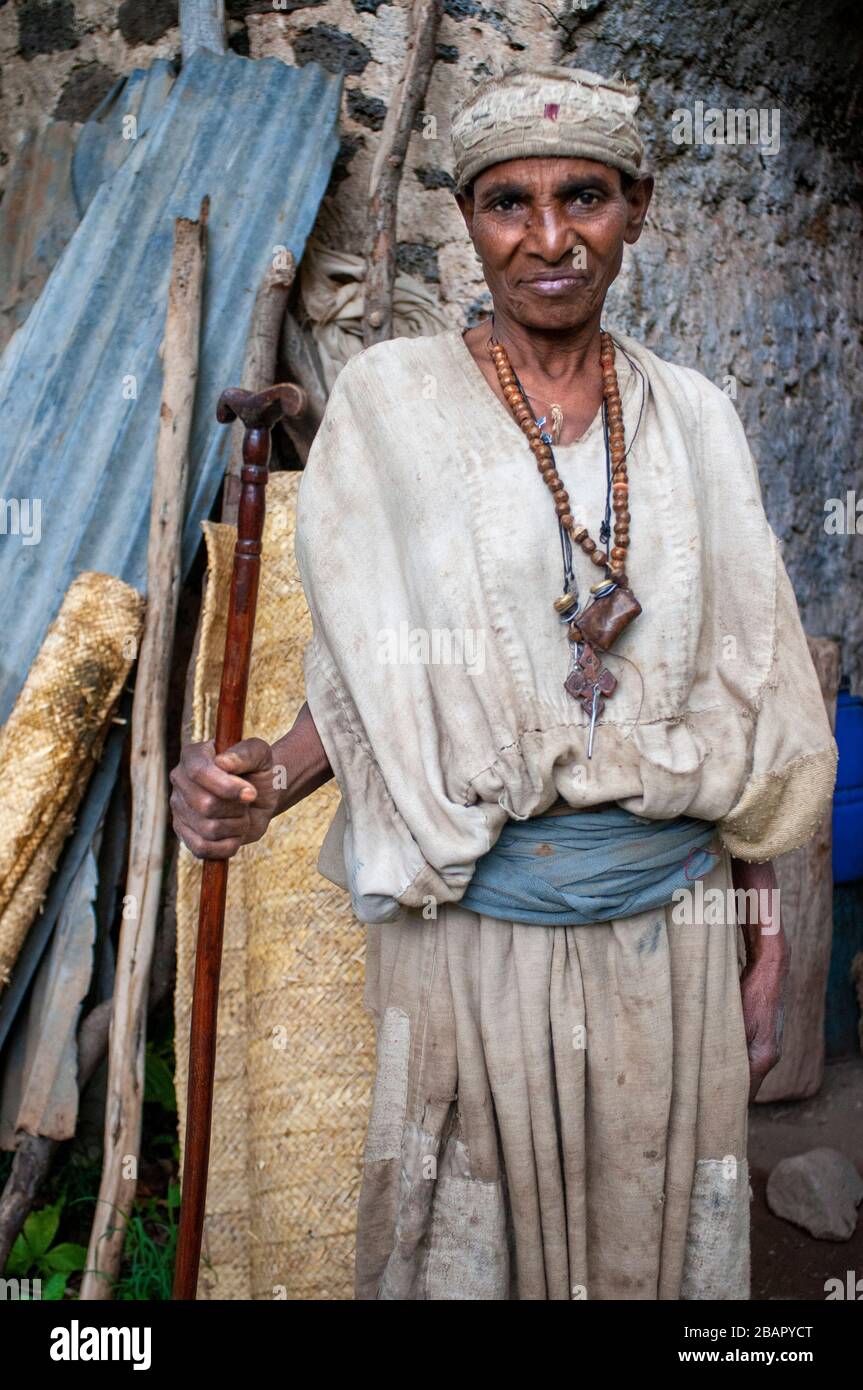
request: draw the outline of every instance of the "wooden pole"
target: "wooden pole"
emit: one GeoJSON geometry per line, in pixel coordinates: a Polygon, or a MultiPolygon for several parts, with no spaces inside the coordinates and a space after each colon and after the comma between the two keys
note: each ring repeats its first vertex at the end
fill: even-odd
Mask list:
{"type": "Polygon", "coordinates": [[[305,466],[313,441],[324,415],[328,397],[316,345],[310,333],[302,328],[288,309],[283,318],[281,334],[280,353],[285,376],[303,387],[308,397],[308,407],[301,417],[284,418],[282,425],[291,440],[301,462],[305,466]]]}
{"type": "Polygon", "coordinates": [[[403,165],[413,124],[425,96],[435,59],[437,34],[444,0],[413,0],[407,52],[400,80],[386,115],[371,174],[369,192],[369,230],[367,239],[363,335],[365,347],[393,337],[393,288],[396,270],[397,200],[403,165]]]}
{"type": "Polygon", "coordinates": [[[223,54],[227,49],[224,0],[180,0],[179,14],[181,37],[181,54],[184,65],[200,47],[216,54],[223,54]]]}
{"type": "MultiPolygon", "coordinates": [[[[223,424],[241,418],[245,427],[235,555],[227,619],[225,653],[216,722],[215,751],[223,752],[242,738],[256,608],[272,428],[284,414],[300,414],[306,407],[305,393],[297,386],[283,383],[255,395],[237,388],[222,393],[216,416],[223,424]]],[[[175,1300],[195,1300],[206,1202],[217,1035],[218,999],[229,860],[206,860],[203,864],[190,1029],[187,1108],[179,1230],[173,1294],[175,1300]]]]}
{"type": "Polygon", "coordinates": [[[199,221],[180,218],[175,221],[173,263],[162,355],[164,379],[154,475],[147,560],[147,610],[132,711],[130,762],[132,801],[128,873],[118,954],[110,1035],[103,1169],[80,1296],[83,1300],[110,1298],[121,1261],[127,1221],[136,1190],[144,1080],[147,994],[161,889],[168,808],[165,726],[169,676],[180,581],[181,545],[188,471],[188,446],[196,386],[208,199],[203,200],[199,221]]]}
{"type": "MultiPolygon", "coordinates": [[[[263,391],[275,377],[279,341],[289,293],[295,279],[296,265],[293,255],[287,252],[282,263],[267,270],[257,291],[246,342],[241,387],[251,393],[263,391]]],[[[244,429],[240,420],[233,427],[229,464],[225,479],[221,520],[232,524],[236,522],[240,490],[240,475],[242,464],[244,429]]]]}

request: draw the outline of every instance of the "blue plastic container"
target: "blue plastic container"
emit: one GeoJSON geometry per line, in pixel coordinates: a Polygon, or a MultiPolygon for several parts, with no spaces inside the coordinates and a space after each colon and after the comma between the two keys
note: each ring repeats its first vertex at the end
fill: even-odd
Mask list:
{"type": "Polygon", "coordinates": [[[834,793],[832,825],[833,841],[832,857],[834,883],[850,883],[863,879],[863,699],[845,690],[840,690],[837,701],[836,727],[835,734],[839,752],[836,788],[834,793]]]}

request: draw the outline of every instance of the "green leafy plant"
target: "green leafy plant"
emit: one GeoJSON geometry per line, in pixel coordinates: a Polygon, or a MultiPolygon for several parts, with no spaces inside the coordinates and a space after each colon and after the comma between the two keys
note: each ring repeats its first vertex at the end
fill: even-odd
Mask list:
{"type": "Polygon", "coordinates": [[[84,1246],[66,1242],[53,1244],[59,1225],[63,1202],[62,1198],[53,1204],[32,1212],[27,1217],[22,1231],[12,1247],[4,1273],[6,1277],[39,1278],[41,1282],[41,1299],[58,1301],[63,1299],[69,1274],[84,1269],[87,1251],[84,1246]]]}

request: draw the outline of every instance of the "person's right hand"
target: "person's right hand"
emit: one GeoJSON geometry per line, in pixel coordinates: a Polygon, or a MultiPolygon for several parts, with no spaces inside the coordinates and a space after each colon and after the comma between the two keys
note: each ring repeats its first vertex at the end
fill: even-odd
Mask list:
{"type": "Polygon", "coordinates": [[[261,738],[243,739],[220,755],[215,754],[213,741],[187,745],[169,778],[174,788],[170,800],[175,832],[193,854],[201,859],[227,859],[234,856],[241,846],[261,839],[278,807],[279,793],[274,787],[274,767],[272,747],[261,738]]]}

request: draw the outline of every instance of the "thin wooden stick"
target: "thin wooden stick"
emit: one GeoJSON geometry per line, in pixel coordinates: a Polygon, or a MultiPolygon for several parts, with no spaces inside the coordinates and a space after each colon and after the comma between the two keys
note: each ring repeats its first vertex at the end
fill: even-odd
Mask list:
{"type": "Polygon", "coordinates": [[[147,613],[140,654],[132,713],[130,761],[132,816],[124,914],[119,943],[110,1039],[103,1168],[80,1296],[83,1300],[110,1298],[121,1261],[127,1221],[136,1190],[144,1080],[147,993],[161,889],[168,806],[165,728],[169,676],[180,581],[181,545],[188,471],[188,447],[196,385],[208,204],[205,198],[199,221],[176,219],[173,264],[162,356],[164,377],[153,487],[147,562],[147,613]]]}
{"type": "Polygon", "coordinates": [[[369,231],[367,240],[363,335],[365,347],[390,338],[393,334],[393,288],[396,270],[396,227],[398,190],[412,126],[427,89],[436,54],[436,40],[444,0],[414,0],[405,62],[399,83],[386,115],[371,174],[369,193],[369,231]]]}
{"type": "Polygon", "coordinates": [[[179,12],[182,60],[185,65],[200,47],[216,54],[223,54],[227,48],[224,0],[180,0],[179,12]]]}
{"type": "Polygon", "coordinates": [[[301,463],[305,466],[315,436],[323,418],[328,398],[316,345],[310,333],[300,326],[289,309],[283,317],[280,347],[280,355],[286,378],[296,382],[305,389],[308,399],[308,407],[300,417],[282,419],[282,426],[293,444],[301,463]]]}
{"type": "MultiPolygon", "coordinates": [[[[239,388],[223,392],[216,415],[223,424],[240,417],[245,426],[236,545],[227,619],[225,650],[214,741],[217,754],[241,740],[250,667],[259,575],[271,430],[283,414],[299,414],[306,406],[305,393],[298,387],[285,383],[254,395],[239,388]]],[[[173,1296],[175,1300],[195,1300],[206,1202],[216,1050],[219,987],[229,860],[206,860],[203,864],[190,1029],[186,1127],[183,1160],[182,1193],[173,1296]]]]}
{"type": "MultiPolygon", "coordinates": [[[[256,393],[268,387],[275,377],[279,341],[289,293],[295,279],[296,265],[293,255],[288,251],[278,265],[267,270],[257,291],[245,348],[241,387],[249,392],[256,393]]],[[[237,421],[233,428],[229,463],[225,479],[221,520],[228,523],[236,523],[240,489],[244,431],[241,421],[237,421]]]]}

